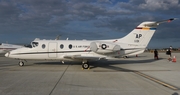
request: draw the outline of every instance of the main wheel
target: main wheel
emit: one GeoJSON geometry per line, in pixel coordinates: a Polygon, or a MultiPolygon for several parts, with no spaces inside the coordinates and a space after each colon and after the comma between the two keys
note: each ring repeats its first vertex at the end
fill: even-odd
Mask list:
{"type": "Polygon", "coordinates": [[[89,64],[87,63],[83,63],[82,66],[83,69],[88,69],[89,68],[89,64]]]}
{"type": "Polygon", "coordinates": [[[20,61],[19,64],[19,66],[22,66],[20,67],[24,66],[24,62],[20,61]]]}

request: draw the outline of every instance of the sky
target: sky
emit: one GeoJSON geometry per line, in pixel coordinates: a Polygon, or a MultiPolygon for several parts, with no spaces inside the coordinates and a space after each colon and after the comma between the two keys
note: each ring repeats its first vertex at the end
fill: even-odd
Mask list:
{"type": "Polygon", "coordinates": [[[173,18],[179,18],[171,23],[165,23],[158,26],[157,30],[149,43],[148,48],[167,48],[171,46],[175,48],[179,48],[180,46],[180,4],[179,0],[0,0],[0,42],[6,43],[17,44],[28,44],[36,38],[45,39],[55,39],[57,35],[61,35],[60,39],[64,39],[68,38],[72,40],[80,40],[84,39],[89,40],[98,40],[109,39],[120,38],[126,35],[139,25],[142,21],[158,21],[173,18]]]}

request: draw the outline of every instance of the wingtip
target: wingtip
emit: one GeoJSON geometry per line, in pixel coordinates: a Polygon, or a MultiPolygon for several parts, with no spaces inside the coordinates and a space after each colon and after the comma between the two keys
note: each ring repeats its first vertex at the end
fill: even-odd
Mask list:
{"type": "Polygon", "coordinates": [[[172,19],[168,19],[167,22],[170,22],[179,18],[170,18],[172,19]]]}
{"type": "Polygon", "coordinates": [[[172,19],[168,19],[172,21],[173,20],[179,19],[177,18],[170,18],[172,19]]]}

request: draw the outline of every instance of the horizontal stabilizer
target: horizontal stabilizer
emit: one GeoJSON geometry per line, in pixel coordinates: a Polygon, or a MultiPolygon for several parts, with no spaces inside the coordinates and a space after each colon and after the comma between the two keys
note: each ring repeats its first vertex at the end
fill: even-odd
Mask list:
{"type": "Polygon", "coordinates": [[[159,21],[146,24],[143,25],[146,26],[151,27],[156,26],[162,23],[169,22],[173,21],[174,20],[178,18],[172,18],[170,19],[159,21]]]}

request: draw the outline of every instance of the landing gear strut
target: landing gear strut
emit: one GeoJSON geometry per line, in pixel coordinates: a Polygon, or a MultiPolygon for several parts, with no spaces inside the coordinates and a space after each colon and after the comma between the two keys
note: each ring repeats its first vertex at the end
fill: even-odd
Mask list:
{"type": "Polygon", "coordinates": [[[20,67],[24,66],[24,62],[23,61],[19,61],[19,66],[22,66],[20,67]]]}

